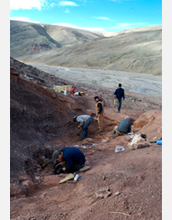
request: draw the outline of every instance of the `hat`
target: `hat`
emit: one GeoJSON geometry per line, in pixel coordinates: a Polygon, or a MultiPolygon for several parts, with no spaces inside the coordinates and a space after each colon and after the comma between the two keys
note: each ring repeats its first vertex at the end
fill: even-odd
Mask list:
{"type": "Polygon", "coordinates": [[[76,116],[73,117],[73,122],[75,122],[75,119],[78,117],[76,116]]]}
{"type": "Polygon", "coordinates": [[[99,100],[99,97],[97,96],[95,96],[94,99],[95,101],[98,97],[99,100]]]}
{"type": "Polygon", "coordinates": [[[52,156],[53,162],[55,165],[57,161],[56,160],[58,156],[60,153],[57,149],[56,152],[55,150],[52,156]]]}

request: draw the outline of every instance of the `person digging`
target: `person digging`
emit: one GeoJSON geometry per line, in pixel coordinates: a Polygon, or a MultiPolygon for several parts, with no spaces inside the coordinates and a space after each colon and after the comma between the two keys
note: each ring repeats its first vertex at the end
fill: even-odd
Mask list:
{"type": "Polygon", "coordinates": [[[56,150],[53,154],[51,159],[48,162],[44,157],[44,162],[46,165],[51,164],[53,164],[55,167],[55,174],[66,173],[72,173],[77,171],[85,166],[85,164],[86,160],[84,155],[81,150],[78,149],[73,147],[64,147],[66,148],[62,148],[61,151],[56,150]]]}
{"type": "Polygon", "coordinates": [[[126,134],[130,132],[131,132],[131,123],[128,116],[124,116],[126,117],[120,121],[118,126],[115,126],[112,132],[113,138],[117,137],[118,136],[126,134]]]}
{"type": "Polygon", "coordinates": [[[75,172],[84,167],[86,160],[84,155],[81,150],[78,149],[73,147],[66,147],[62,149],[60,150],[62,151],[55,151],[54,153],[54,157],[52,162],[55,164],[57,164],[55,167],[55,174],[66,173],[71,173],[75,172]]]}
{"type": "Polygon", "coordinates": [[[81,137],[78,139],[76,140],[81,141],[86,137],[88,137],[88,127],[92,121],[92,120],[91,116],[87,115],[81,115],[79,116],[74,116],[73,120],[74,122],[78,122],[80,123],[78,127],[78,129],[81,129],[82,131],[81,137]]]}
{"type": "Polygon", "coordinates": [[[41,158],[41,164],[42,168],[44,168],[49,165],[49,164],[54,165],[55,168],[59,166],[64,166],[65,165],[65,161],[62,162],[61,160],[60,164],[57,160],[58,157],[60,153],[61,152],[57,150],[53,152],[52,157],[52,158],[48,160],[48,159],[43,156],[41,158]]]}

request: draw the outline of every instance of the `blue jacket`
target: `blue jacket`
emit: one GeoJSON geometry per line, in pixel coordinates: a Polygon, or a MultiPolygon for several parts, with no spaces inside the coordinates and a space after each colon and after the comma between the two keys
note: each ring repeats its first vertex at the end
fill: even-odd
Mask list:
{"type": "Polygon", "coordinates": [[[77,164],[84,165],[86,160],[84,154],[78,149],[74,147],[66,147],[61,150],[63,153],[63,158],[67,164],[66,171],[73,172],[73,168],[74,164],[77,164]]]}
{"type": "Polygon", "coordinates": [[[114,95],[116,95],[117,99],[123,99],[121,98],[125,99],[125,95],[124,90],[123,88],[119,88],[115,90],[117,91],[114,92],[114,95]]]}

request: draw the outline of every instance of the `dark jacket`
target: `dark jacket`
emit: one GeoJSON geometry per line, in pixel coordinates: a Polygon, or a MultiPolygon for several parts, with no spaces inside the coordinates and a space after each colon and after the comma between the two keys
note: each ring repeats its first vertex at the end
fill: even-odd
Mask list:
{"type": "Polygon", "coordinates": [[[66,171],[71,172],[73,172],[74,164],[77,164],[84,165],[86,160],[85,161],[85,157],[83,153],[78,149],[74,147],[66,147],[61,150],[63,153],[63,158],[67,164],[66,171]]]}
{"type": "Polygon", "coordinates": [[[97,115],[98,114],[99,114],[103,112],[103,108],[102,101],[100,98],[99,100],[96,104],[97,115]]]}
{"type": "Polygon", "coordinates": [[[114,92],[114,95],[116,95],[117,99],[123,99],[121,98],[125,99],[125,95],[124,90],[123,88],[119,88],[115,90],[117,91],[114,92]]]}
{"type": "Polygon", "coordinates": [[[131,131],[131,124],[130,120],[126,119],[122,119],[120,122],[118,127],[117,128],[118,131],[122,132],[127,134],[128,133],[131,131]]]}

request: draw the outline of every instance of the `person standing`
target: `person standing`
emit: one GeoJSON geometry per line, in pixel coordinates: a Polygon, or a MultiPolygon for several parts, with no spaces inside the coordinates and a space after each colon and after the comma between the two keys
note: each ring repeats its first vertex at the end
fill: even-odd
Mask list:
{"type": "Polygon", "coordinates": [[[98,130],[99,128],[98,132],[102,132],[103,130],[103,113],[104,111],[102,101],[98,96],[95,96],[94,99],[96,102],[96,108],[97,114],[96,115],[98,118],[98,130]]]}
{"type": "Polygon", "coordinates": [[[88,127],[92,121],[92,117],[88,115],[81,115],[79,116],[74,116],[73,120],[74,122],[78,122],[80,123],[78,127],[79,128],[83,129],[82,130],[82,133],[80,138],[77,140],[79,141],[83,140],[85,136],[86,138],[88,135],[88,127]]]}
{"type": "Polygon", "coordinates": [[[123,88],[121,88],[122,86],[121,82],[120,84],[119,82],[118,89],[116,89],[116,91],[114,93],[115,97],[113,98],[116,98],[118,101],[118,113],[119,113],[121,108],[122,102],[122,97],[124,101],[125,99],[125,93],[123,88]]]}

